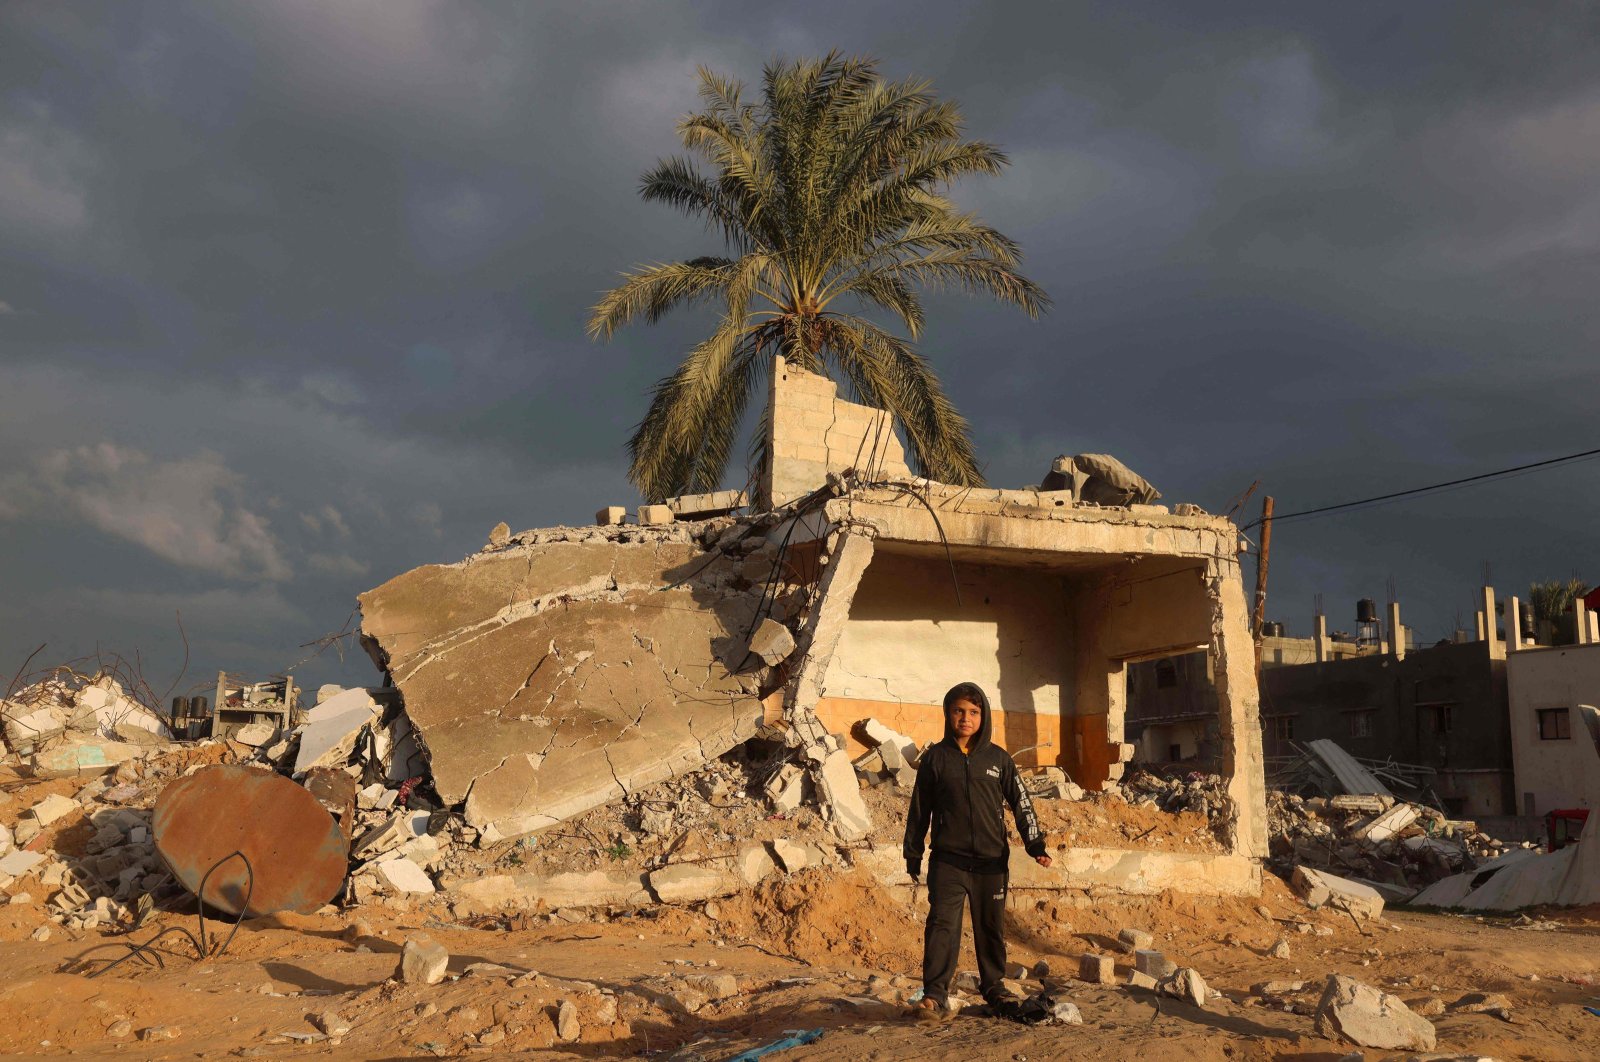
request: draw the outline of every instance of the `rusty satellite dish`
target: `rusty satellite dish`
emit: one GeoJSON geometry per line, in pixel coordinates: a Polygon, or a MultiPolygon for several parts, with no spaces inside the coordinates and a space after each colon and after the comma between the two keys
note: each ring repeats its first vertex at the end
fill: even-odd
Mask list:
{"type": "Polygon", "coordinates": [[[152,824],[155,847],[175,876],[189,891],[200,895],[206,905],[232,914],[256,916],[286,911],[312,914],[338,893],[347,871],[347,844],[333,818],[306,789],[274,773],[218,764],[182,778],[167,787],[157,802],[152,824]]]}

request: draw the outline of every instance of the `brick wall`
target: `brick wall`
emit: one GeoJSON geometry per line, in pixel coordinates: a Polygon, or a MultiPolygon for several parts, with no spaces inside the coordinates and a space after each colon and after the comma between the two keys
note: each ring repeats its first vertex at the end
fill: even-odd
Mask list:
{"type": "Polygon", "coordinates": [[[825,377],[795,369],[779,356],[774,367],[770,397],[772,441],[770,466],[764,471],[761,494],[764,505],[780,505],[822,486],[828,472],[855,468],[859,471],[872,470],[882,476],[911,476],[891,419],[885,411],[839,399],[835,382],[825,377]]]}

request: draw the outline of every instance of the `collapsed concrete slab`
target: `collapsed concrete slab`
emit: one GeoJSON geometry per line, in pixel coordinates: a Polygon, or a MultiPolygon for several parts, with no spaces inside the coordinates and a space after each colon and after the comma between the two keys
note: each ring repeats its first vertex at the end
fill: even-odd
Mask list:
{"type": "Polygon", "coordinates": [[[1296,866],[1291,879],[1291,887],[1313,908],[1331,905],[1336,909],[1349,911],[1357,919],[1377,918],[1383,913],[1384,897],[1370,886],[1305,866],[1296,866]]]}
{"type": "Polygon", "coordinates": [[[432,565],[409,572],[360,597],[365,644],[398,685],[417,741],[426,751],[436,790],[447,803],[466,802],[465,816],[487,843],[523,835],[702,764],[750,737],[761,723],[761,659],[744,671],[749,635],[756,626],[762,590],[737,552],[708,551],[694,535],[710,544],[732,521],[658,528],[592,528],[521,535],[505,546],[452,565],[432,565]]]}
{"type": "Polygon", "coordinates": [[[342,765],[354,750],[357,739],[362,729],[376,723],[380,710],[376,702],[365,689],[357,688],[342,691],[317,705],[307,716],[307,722],[300,735],[300,744],[295,765],[295,774],[303,774],[314,767],[342,765]]]}

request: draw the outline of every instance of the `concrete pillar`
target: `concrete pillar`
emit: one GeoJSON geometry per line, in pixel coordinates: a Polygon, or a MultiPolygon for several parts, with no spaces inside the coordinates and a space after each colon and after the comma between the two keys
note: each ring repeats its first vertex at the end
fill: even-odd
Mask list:
{"type": "Polygon", "coordinates": [[[1389,607],[1389,624],[1391,640],[1391,653],[1399,660],[1403,660],[1406,654],[1405,635],[1400,616],[1400,606],[1398,602],[1390,602],[1389,607]]]}
{"type": "Polygon", "coordinates": [[[818,588],[818,602],[791,658],[803,661],[799,672],[788,689],[785,717],[803,745],[816,744],[826,736],[826,730],[816,718],[815,710],[823,695],[823,681],[848,619],[849,610],[861,578],[874,553],[873,539],[859,534],[843,534],[830,555],[818,588]]]}
{"type": "Polygon", "coordinates": [[[1485,640],[1485,619],[1483,611],[1480,609],[1475,611],[1476,636],[1476,640],[1481,641],[1485,640]]]}
{"type": "Polygon", "coordinates": [[[1506,621],[1507,647],[1508,651],[1520,651],[1523,647],[1521,628],[1521,611],[1519,599],[1514,596],[1507,599],[1506,621]]]}
{"type": "Polygon", "coordinates": [[[1575,615],[1575,637],[1577,645],[1585,645],[1590,643],[1590,633],[1586,603],[1582,598],[1575,598],[1573,604],[1575,615]]]}
{"type": "Polygon", "coordinates": [[[1589,644],[1600,644],[1600,613],[1590,612],[1588,616],[1590,629],[1589,644]]]}
{"type": "Polygon", "coordinates": [[[1235,853],[1260,860],[1268,855],[1265,780],[1257,678],[1249,616],[1238,561],[1234,558],[1213,559],[1207,573],[1207,592],[1211,608],[1211,653],[1218,704],[1219,728],[1224,748],[1223,776],[1234,811],[1231,845],[1235,853]]]}
{"type": "Polygon", "coordinates": [[[1505,650],[1504,645],[1498,635],[1498,623],[1496,619],[1496,605],[1495,592],[1493,586],[1484,586],[1481,591],[1483,600],[1484,638],[1488,643],[1489,657],[1503,659],[1505,650]]]}
{"type": "Polygon", "coordinates": [[[1327,634],[1327,625],[1325,615],[1319,613],[1314,618],[1314,627],[1313,631],[1314,651],[1316,662],[1325,662],[1330,657],[1327,634]]]}

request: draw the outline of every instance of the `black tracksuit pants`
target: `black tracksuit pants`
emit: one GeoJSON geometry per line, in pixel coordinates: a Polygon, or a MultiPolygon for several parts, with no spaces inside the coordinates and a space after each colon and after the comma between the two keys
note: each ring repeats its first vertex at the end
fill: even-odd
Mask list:
{"type": "Polygon", "coordinates": [[[1000,988],[1006,965],[1006,952],[1002,923],[1009,872],[982,874],[965,871],[935,858],[930,863],[927,878],[930,909],[925,929],[923,972],[924,995],[942,1003],[946,1000],[959,957],[964,904],[971,909],[975,949],[979,968],[980,990],[987,1001],[1000,988]]]}

